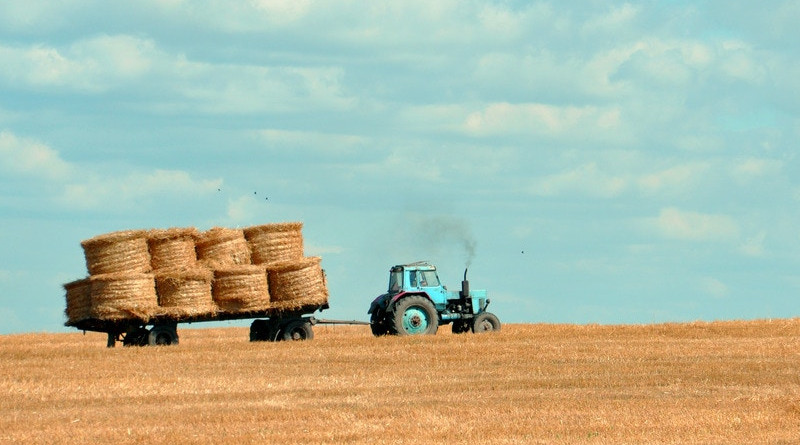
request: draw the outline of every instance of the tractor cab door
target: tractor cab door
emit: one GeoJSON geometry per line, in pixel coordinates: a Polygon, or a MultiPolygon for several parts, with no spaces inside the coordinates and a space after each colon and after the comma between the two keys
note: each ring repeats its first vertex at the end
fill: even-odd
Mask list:
{"type": "Polygon", "coordinates": [[[419,270],[417,271],[412,271],[409,276],[412,287],[417,288],[427,293],[433,302],[438,311],[442,311],[445,309],[447,301],[447,292],[441,284],[435,270],[419,270]]]}

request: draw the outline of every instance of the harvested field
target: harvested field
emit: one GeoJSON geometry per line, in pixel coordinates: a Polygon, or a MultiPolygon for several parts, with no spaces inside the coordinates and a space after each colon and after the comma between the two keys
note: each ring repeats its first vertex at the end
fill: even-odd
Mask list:
{"type": "Polygon", "coordinates": [[[105,335],[91,333],[0,335],[0,442],[45,443],[456,443],[656,444],[689,443],[797,443],[800,431],[800,319],[786,320],[647,325],[643,326],[505,325],[500,333],[452,335],[445,327],[434,337],[372,337],[365,326],[316,326],[316,338],[310,342],[249,343],[246,328],[180,329],[180,346],[105,349],[105,335]]]}

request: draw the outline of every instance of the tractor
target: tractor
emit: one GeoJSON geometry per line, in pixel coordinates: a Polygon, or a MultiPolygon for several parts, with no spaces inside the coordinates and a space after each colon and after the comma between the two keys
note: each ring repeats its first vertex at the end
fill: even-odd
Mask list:
{"type": "Polygon", "coordinates": [[[434,335],[440,325],[451,324],[453,334],[459,334],[468,332],[479,333],[500,330],[501,325],[499,319],[493,314],[486,311],[489,301],[486,290],[470,290],[465,268],[461,291],[449,291],[439,280],[435,266],[426,261],[393,266],[390,270],[388,291],[375,299],[369,308],[371,330],[375,336],[390,335],[434,335]]]}

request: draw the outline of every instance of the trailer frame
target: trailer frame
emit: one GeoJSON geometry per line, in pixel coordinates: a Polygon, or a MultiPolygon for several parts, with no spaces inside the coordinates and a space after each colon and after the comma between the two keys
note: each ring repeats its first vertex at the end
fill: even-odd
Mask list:
{"type": "Polygon", "coordinates": [[[177,325],[181,323],[192,323],[254,319],[250,329],[250,341],[306,340],[314,337],[310,327],[316,324],[370,324],[365,322],[351,321],[323,320],[317,319],[310,314],[330,308],[327,302],[322,304],[308,304],[290,308],[275,307],[257,311],[239,312],[219,312],[194,316],[177,317],[166,315],[155,315],[146,319],[135,318],[108,320],[90,318],[64,323],[69,327],[73,327],[83,331],[107,333],[107,347],[112,348],[120,341],[126,346],[169,345],[178,343],[177,325]],[[269,326],[268,332],[260,329],[264,326],[269,326]],[[297,334],[306,331],[306,336],[297,334]],[[292,329],[285,333],[291,325],[292,329]]]}

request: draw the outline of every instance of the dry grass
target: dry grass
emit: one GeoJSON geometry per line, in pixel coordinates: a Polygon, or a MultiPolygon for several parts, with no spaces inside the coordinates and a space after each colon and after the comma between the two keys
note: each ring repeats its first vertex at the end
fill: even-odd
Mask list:
{"type": "Polygon", "coordinates": [[[368,327],[316,326],[314,341],[289,343],[248,343],[246,329],[182,329],[180,346],[106,349],[103,334],[37,334],[0,336],[0,442],[57,443],[541,443],[635,444],[660,443],[797,443],[800,433],[800,319],[788,320],[625,326],[507,325],[497,334],[455,336],[442,329],[436,337],[371,337],[368,327]]]}

